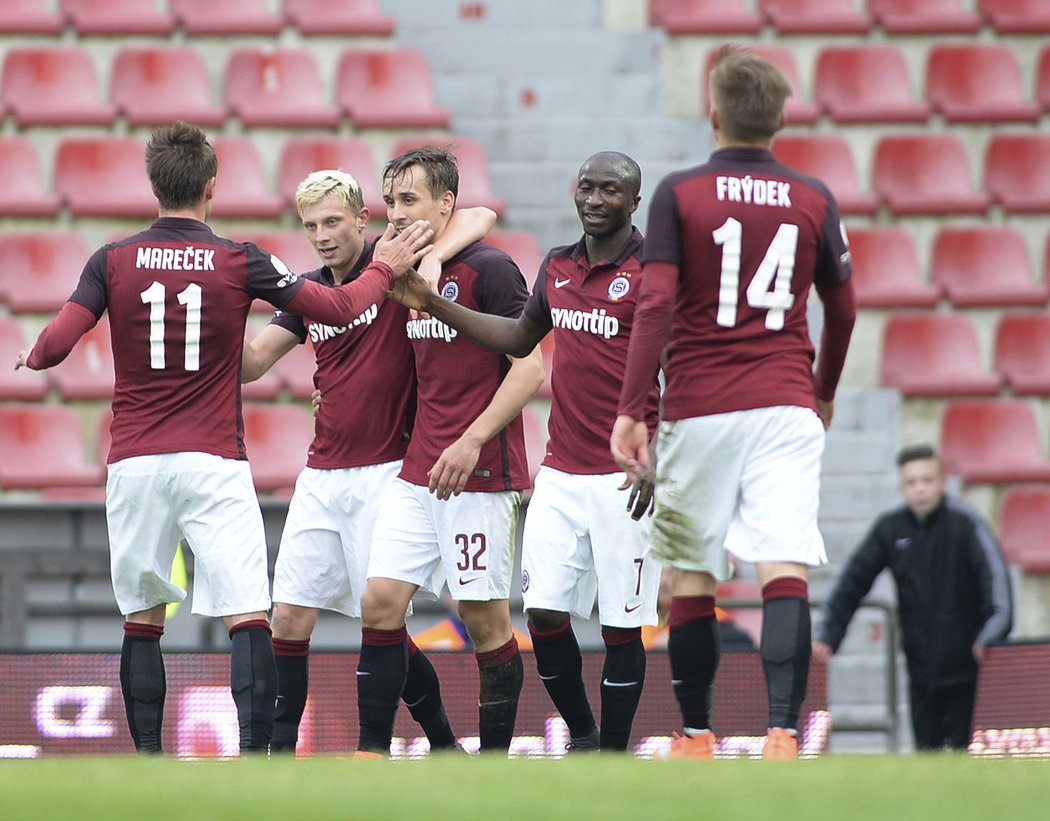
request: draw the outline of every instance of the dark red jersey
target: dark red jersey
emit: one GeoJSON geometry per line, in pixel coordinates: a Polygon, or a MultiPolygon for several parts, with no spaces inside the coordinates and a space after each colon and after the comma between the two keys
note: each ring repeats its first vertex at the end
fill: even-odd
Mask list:
{"type": "MultiPolygon", "coordinates": [[[[429,481],[427,474],[445,449],[456,441],[491,401],[511,365],[506,356],[483,348],[432,317],[406,321],[407,334],[415,353],[418,388],[417,416],[400,478],[424,487],[429,481]]],[[[521,272],[506,253],[478,241],[444,264],[437,290],[445,298],[481,312],[513,318],[518,318],[529,293],[521,272]]],[[[488,492],[528,488],[529,475],[520,414],[483,447],[476,467],[464,490],[488,492]]]]}
{"type": "Polygon", "coordinates": [[[116,374],[113,404],[112,439],[109,463],[133,456],[184,451],[200,451],[234,459],[246,459],[240,406],[240,375],[244,329],[251,301],[257,297],[283,308],[305,284],[274,257],[250,243],[236,243],[215,235],[207,225],[194,219],[168,217],[157,219],[147,231],[98,249],[89,259],[71,299],[99,317],[108,309],[116,374]]]}
{"type": "MultiPolygon", "coordinates": [[[[617,259],[590,268],[584,238],[575,244],[553,248],[545,260],[524,311],[534,323],[551,328],[555,344],[551,367],[552,405],[548,423],[549,439],[543,464],[567,473],[586,474],[612,473],[618,470],[609,450],[609,434],[615,421],[635,308],[642,280],[642,236],[637,228],[617,259]]],[[[659,386],[654,380],[646,407],[646,418],[651,430],[655,430],[659,406],[659,386]]]]}
{"type": "Polygon", "coordinates": [[[651,203],[644,261],[669,262],[680,268],[668,354],[668,382],[664,398],[664,418],[675,419],[768,406],[795,405],[815,408],[812,366],[814,353],[806,322],[806,304],[811,285],[834,286],[850,278],[851,270],[847,241],[836,204],[825,185],[779,164],[767,149],[733,147],[716,151],[704,165],[668,175],[657,187],[651,203]]]}
{"type": "MultiPolygon", "coordinates": [[[[309,337],[315,353],[317,366],[313,381],[324,397],[315,419],[315,436],[308,453],[307,466],[319,469],[337,469],[384,463],[403,458],[407,446],[415,403],[415,373],[412,349],[404,331],[409,311],[394,300],[385,299],[371,305],[350,325],[334,326],[312,321],[291,313],[279,312],[271,322],[294,333],[304,342],[309,337]]],[[[359,260],[341,284],[355,280],[372,257],[372,244],[366,243],[359,260]]],[[[332,273],[326,266],[301,276],[329,287],[336,287],[332,273]]]]}

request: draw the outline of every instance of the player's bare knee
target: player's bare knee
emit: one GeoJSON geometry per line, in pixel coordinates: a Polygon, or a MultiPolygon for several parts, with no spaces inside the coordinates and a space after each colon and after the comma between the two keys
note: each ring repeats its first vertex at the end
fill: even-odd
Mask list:
{"type": "Polygon", "coordinates": [[[512,632],[509,610],[506,600],[497,601],[463,601],[459,603],[459,614],[476,649],[481,652],[499,647],[511,638],[512,632]]]}
{"type": "Polygon", "coordinates": [[[361,599],[361,612],[362,626],[372,629],[397,629],[405,623],[406,610],[413,591],[398,583],[387,580],[369,580],[361,599]]]}
{"type": "Polygon", "coordinates": [[[274,637],[279,639],[303,641],[309,639],[315,626],[318,615],[317,609],[282,603],[275,603],[271,620],[274,637]]]}
{"type": "Polygon", "coordinates": [[[527,613],[530,627],[538,632],[545,633],[555,631],[563,627],[570,619],[570,614],[563,612],[546,610],[544,609],[529,609],[527,613]]]}

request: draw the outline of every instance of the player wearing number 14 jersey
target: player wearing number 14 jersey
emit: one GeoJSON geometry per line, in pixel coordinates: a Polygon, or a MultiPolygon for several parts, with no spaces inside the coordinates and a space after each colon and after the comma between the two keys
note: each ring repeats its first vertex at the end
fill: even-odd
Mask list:
{"type": "Polygon", "coordinates": [[[719,148],[704,165],[667,176],[654,193],[649,217],[642,292],[639,301],[611,448],[620,465],[631,474],[649,464],[643,402],[662,348],[667,344],[667,385],[658,440],[654,554],[676,569],[668,642],[674,688],[686,731],[672,743],[671,756],[712,757],[714,740],[709,721],[710,690],[718,660],[714,598],[716,582],[729,576],[728,553],[756,564],[763,597],[762,657],[769,698],[769,732],[764,753],[767,758],[793,758],[797,749],[797,718],[807,684],[810,644],[807,568],[827,562],[817,520],[821,455],[855,315],[848,247],[836,204],[824,184],[779,165],[770,152],[771,139],[783,124],[783,102],[792,90],[780,72],[766,61],[733,48],[721,52],[711,75],[712,124],[719,148]],[[824,305],[823,338],[816,370],[806,319],[807,295],[814,285],[824,305]]]}
{"type": "Polygon", "coordinates": [[[144,232],[101,248],[90,258],[71,297],[16,367],[46,368],[63,361],[79,338],[109,311],[116,373],[106,503],[114,592],[125,623],[119,675],[130,729],[137,750],[160,753],[165,679],[160,647],[166,604],[182,600],[186,593],[171,583],[169,570],[178,540],[185,536],[196,558],[193,613],[223,617],[231,637],[231,689],[239,720],[241,749],[266,751],[273,726],[276,676],[267,611],[270,605],[264,530],[243,443],[239,385],[244,327],[253,297],[334,324],[347,324],[382,297],[395,278],[420,259],[432,232],[421,223],[395,238],[391,229],[377,245],[369,268],[350,285],[331,289],[295,276],[276,258],[249,244],[238,244],[215,235],[206,224],[215,194],[217,155],[199,128],[180,122],[153,132],[146,149],[146,168],[159,204],[159,218],[144,232]]]}

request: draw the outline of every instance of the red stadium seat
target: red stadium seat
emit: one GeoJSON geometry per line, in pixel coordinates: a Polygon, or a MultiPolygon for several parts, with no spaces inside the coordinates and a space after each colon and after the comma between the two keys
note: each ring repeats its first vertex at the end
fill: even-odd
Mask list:
{"type": "Polygon", "coordinates": [[[315,352],[311,341],[307,338],[305,344],[297,345],[276,363],[273,370],[280,378],[283,385],[294,399],[309,400],[315,387],[313,377],[316,370],[316,363],[315,352]]]}
{"type": "Polygon", "coordinates": [[[545,255],[535,235],[528,231],[507,229],[493,229],[485,239],[487,243],[501,249],[511,256],[521,271],[531,291],[537,276],[545,255]]]}
{"type": "Polygon", "coordinates": [[[313,421],[309,412],[301,404],[260,404],[244,406],[243,411],[245,445],[250,463],[256,488],[261,491],[274,491],[293,486],[299,473],[305,465],[309,446],[313,438],[313,421]]]}
{"type": "Polygon", "coordinates": [[[1019,65],[1012,46],[998,44],[939,44],[932,46],[928,52],[925,95],[932,109],[943,114],[949,122],[965,122],[1036,121],[1039,116],[1038,106],[1026,98],[1023,92],[1019,65]]]}
{"type": "Polygon", "coordinates": [[[869,31],[872,22],[869,14],[856,11],[852,0],[758,0],[759,8],[768,18],[779,34],[863,34],[869,31]]]}
{"type": "Polygon", "coordinates": [[[545,421],[546,412],[531,401],[522,411],[523,426],[527,457],[531,481],[534,481],[545,455],[548,438],[547,426],[545,421]]]}
{"type": "Polygon", "coordinates": [[[269,49],[244,47],[232,51],[227,60],[225,78],[225,101],[230,110],[245,126],[333,127],[339,123],[341,113],[327,101],[317,61],[310,50],[298,48],[269,49]]]}
{"type": "Polygon", "coordinates": [[[947,473],[958,476],[966,483],[1050,482],[1050,462],[1045,458],[1035,414],[1031,406],[1023,399],[992,399],[953,400],[946,403],[941,421],[941,454],[947,473]]]}
{"type": "Polygon", "coordinates": [[[0,400],[33,401],[42,399],[48,390],[48,386],[45,372],[25,368],[15,371],[10,365],[16,361],[20,351],[31,349],[33,341],[26,338],[16,317],[0,316],[0,361],[7,363],[7,367],[0,368],[0,400]]]}
{"type": "Polygon", "coordinates": [[[890,34],[926,34],[975,33],[980,27],[980,18],[965,9],[963,0],[868,0],[867,5],[870,12],[885,31],[890,34]]]}
{"type": "Polygon", "coordinates": [[[54,313],[63,305],[73,291],[90,253],[83,236],[77,232],[64,230],[43,230],[35,232],[12,232],[0,233],[0,295],[13,313],[54,313]]]}
{"type": "Polygon", "coordinates": [[[285,13],[301,34],[332,36],[339,35],[388,37],[394,33],[396,25],[395,18],[383,12],[378,0],[284,0],[283,5],[285,13]]]}
{"type": "MultiPolygon", "coordinates": [[[[794,53],[787,47],[774,44],[748,44],[746,50],[760,56],[775,65],[784,75],[793,90],[793,95],[786,100],[784,111],[787,125],[803,125],[815,123],[820,113],[818,106],[808,101],[804,94],[794,53]]],[[[708,78],[719,49],[713,49],[706,54],[701,93],[702,105],[702,114],[705,118],[710,107],[708,78]]]]}
{"type": "Polygon", "coordinates": [[[895,214],[949,214],[982,213],[988,208],[988,196],[974,189],[965,149],[960,139],[951,133],[927,133],[921,134],[883,136],[876,141],[872,178],[875,191],[885,199],[895,214]]]}
{"type": "Polygon", "coordinates": [[[179,119],[201,126],[215,126],[223,123],[227,115],[225,107],[212,102],[210,79],[201,53],[194,48],[186,46],[165,47],[126,47],[117,52],[113,64],[111,87],[113,100],[132,126],[167,124],[179,119]]]}
{"type": "Polygon", "coordinates": [[[979,0],[978,4],[979,10],[992,25],[999,34],[1029,34],[1050,33],[1050,6],[1043,0],[979,0]]]}
{"type": "Polygon", "coordinates": [[[920,269],[914,239],[908,230],[899,226],[850,228],[848,232],[853,271],[852,278],[857,306],[863,308],[933,308],[942,297],[942,288],[925,283],[920,269]]]}
{"type": "Polygon", "coordinates": [[[939,230],[933,241],[931,265],[931,279],[943,287],[955,307],[1046,305],[1050,290],[1045,283],[1033,281],[1032,268],[1023,236],[1018,230],[1005,226],[973,226],[969,227],[946,227],[939,230]]]}
{"type": "Polygon", "coordinates": [[[20,135],[0,136],[0,216],[54,216],[61,206],[61,198],[56,194],[44,190],[41,180],[39,163],[35,143],[28,138],[20,135]]]}
{"type": "Polygon", "coordinates": [[[415,49],[398,48],[394,49],[353,49],[344,51],[340,58],[336,75],[336,95],[338,103],[357,128],[447,128],[449,121],[449,110],[436,103],[430,67],[425,54],[415,49]]]}
{"type": "Polygon", "coordinates": [[[895,45],[871,43],[858,45],[825,47],[818,53],[813,94],[817,102],[837,123],[924,122],[929,114],[926,104],[915,99],[911,89],[908,71],[902,52],[895,45]]]}
{"type": "Polygon", "coordinates": [[[885,326],[882,339],[881,386],[899,389],[906,396],[996,395],[1003,381],[998,374],[990,374],[982,367],[976,331],[970,319],[962,313],[939,313],[921,312],[890,315],[885,326]]]}
{"type": "Polygon", "coordinates": [[[762,17],[747,9],[744,0],[649,0],[650,25],[661,27],[671,35],[694,34],[758,34],[763,24],[762,17]]]}
{"type": "Polygon", "coordinates": [[[65,25],[64,17],[38,0],[5,0],[0,5],[0,34],[23,34],[56,35],[60,33],[65,25]]]}
{"type": "Polygon", "coordinates": [[[217,217],[270,218],[279,216],[283,210],[282,199],[270,191],[265,181],[269,175],[264,172],[262,161],[251,138],[245,137],[228,136],[212,138],[211,142],[215,149],[218,161],[218,170],[213,215],[217,217]]]}
{"type": "Polygon", "coordinates": [[[104,468],[86,461],[84,442],[78,417],[73,408],[65,405],[33,404],[0,404],[0,451],[5,455],[0,462],[0,489],[41,489],[53,486],[93,486],[103,482],[104,468]]]}
{"type": "Polygon", "coordinates": [[[1045,355],[1050,349],[1050,315],[1042,312],[1027,313],[1006,313],[1001,316],[996,328],[994,359],[994,369],[1003,376],[1006,383],[1016,395],[1029,395],[1050,396],[1050,359],[1045,355]]]}
{"type": "Polygon", "coordinates": [[[1050,209],[1050,173],[1050,134],[993,134],[987,145],[985,160],[985,188],[991,197],[1009,213],[1044,213],[1050,209]]]}
{"type": "Polygon", "coordinates": [[[0,92],[5,106],[20,125],[111,125],[116,113],[115,107],[103,101],[93,59],[86,50],[77,46],[44,46],[40,47],[13,47],[4,52],[0,92]]]}
{"type": "Polygon", "coordinates": [[[48,370],[48,377],[51,385],[64,400],[78,400],[111,399],[114,391],[114,368],[111,337],[108,319],[104,317],[79,340],[67,358],[60,364],[48,370]]]}
{"type": "Polygon", "coordinates": [[[999,535],[1005,558],[1009,564],[1019,566],[1026,572],[1037,573],[1050,573],[1050,488],[1035,486],[1017,486],[1008,488],[1003,493],[1000,501],[999,524],[999,535]]]}
{"type": "Polygon", "coordinates": [[[157,203],[146,172],[144,161],[145,145],[135,137],[99,137],[95,138],[67,138],[60,141],[56,152],[54,178],[56,190],[76,216],[119,217],[132,218],[155,217],[157,213],[157,203]]]}
{"type": "Polygon", "coordinates": [[[379,182],[379,172],[374,160],[371,146],[365,139],[358,137],[293,137],[285,141],[280,154],[278,177],[278,190],[290,209],[295,209],[295,193],[300,182],[312,171],[338,169],[351,174],[361,187],[365,205],[370,210],[372,219],[385,222],[386,209],[379,182]]]}
{"type": "Polygon", "coordinates": [[[170,0],[171,10],[177,18],[182,29],[191,36],[206,35],[271,35],[279,33],[284,25],[283,17],[270,11],[269,3],[264,0],[170,0]]]}
{"type": "Polygon", "coordinates": [[[773,141],[773,152],[776,158],[789,167],[801,173],[815,177],[827,185],[835,197],[842,212],[849,214],[873,214],[879,206],[879,198],[862,190],[859,183],[854,160],[849,142],[843,137],[832,134],[780,135],[773,141]]]}
{"type": "Polygon", "coordinates": [[[61,8],[71,20],[78,35],[170,35],[175,27],[175,16],[159,9],[156,0],[61,0],[61,8]]]}
{"type": "Polygon", "coordinates": [[[456,204],[461,207],[486,206],[502,217],[506,204],[505,198],[495,195],[491,188],[487,159],[483,148],[477,140],[467,137],[449,136],[447,137],[406,137],[396,141],[391,152],[391,157],[397,156],[408,150],[425,145],[440,145],[451,144],[459,166],[459,193],[456,204]]]}

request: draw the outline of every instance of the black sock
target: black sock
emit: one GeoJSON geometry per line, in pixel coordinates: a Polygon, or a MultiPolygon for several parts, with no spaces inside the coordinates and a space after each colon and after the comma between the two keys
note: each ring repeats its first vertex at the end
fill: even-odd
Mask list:
{"type": "Polygon", "coordinates": [[[682,714],[684,727],[694,729],[710,729],[711,698],[712,688],[720,657],[717,621],[714,610],[714,596],[676,596],[672,600],[669,622],[668,650],[670,658],[673,689],[682,714]]]}
{"type": "Polygon", "coordinates": [[[403,626],[396,630],[362,628],[362,644],[357,673],[357,689],[360,730],[358,750],[389,754],[398,704],[406,681],[408,668],[407,647],[407,629],[403,626]]]}
{"type": "Polygon", "coordinates": [[[606,652],[601,689],[601,704],[600,745],[603,750],[619,750],[624,751],[628,749],[633,722],[643,689],[646,666],[646,658],[640,628],[616,628],[602,627],[602,634],[606,647],[606,652]]]}
{"type": "Polygon", "coordinates": [[[537,631],[530,622],[529,629],[533,642],[533,650],[539,676],[554,705],[566,723],[571,737],[580,738],[589,734],[597,727],[588,699],[582,675],[582,655],[570,621],[566,621],[564,625],[552,631],[537,631]]]}
{"type": "Polygon", "coordinates": [[[274,638],[273,643],[278,680],[274,725],[270,746],[271,753],[286,752],[294,754],[298,739],[299,727],[308,696],[308,684],[309,640],[286,640],[274,638]]]}
{"type": "Polygon", "coordinates": [[[407,645],[408,659],[407,675],[401,697],[413,718],[425,732],[432,750],[441,749],[450,749],[456,747],[456,740],[442,702],[439,680],[435,669],[426,654],[409,637],[407,645]]]}
{"type": "Polygon", "coordinates": [[[796,730],[799,712],[806,693],[811,652],[811,624],[807,585],[804,580],[792,577],[779,577],[763,587],[763,619],[760,650],[769,698],[769,726],[796,730]]]}
{"type": "Polygon", "coordinates": [[[516,638],[512,637],[508,642],[495,650],[476,654],[479,671],[480,686],[479,699],[479,731],[481,751],[499,750],[508,751],[513,736],[520,693],[524,679],[524,669],[516,638]]]}
{"type": "Polygon", "coordinates": [[[273,728],[277,687],[277,673],[269,623],[264,619],[241,622],[230,629],[231,649],[231,690],[238,715],[240,738],[240,750],[245,751],[268,751],[273,728]]]}
{"type": "Polygon", "coordinates": [[[152,753],[162,753],[161,733],[166,687],[165,669],[160,648],[160,639],[164,627],[125,621],[119,672],[119,676],[129,729],[137,751],[152,753]]]}

